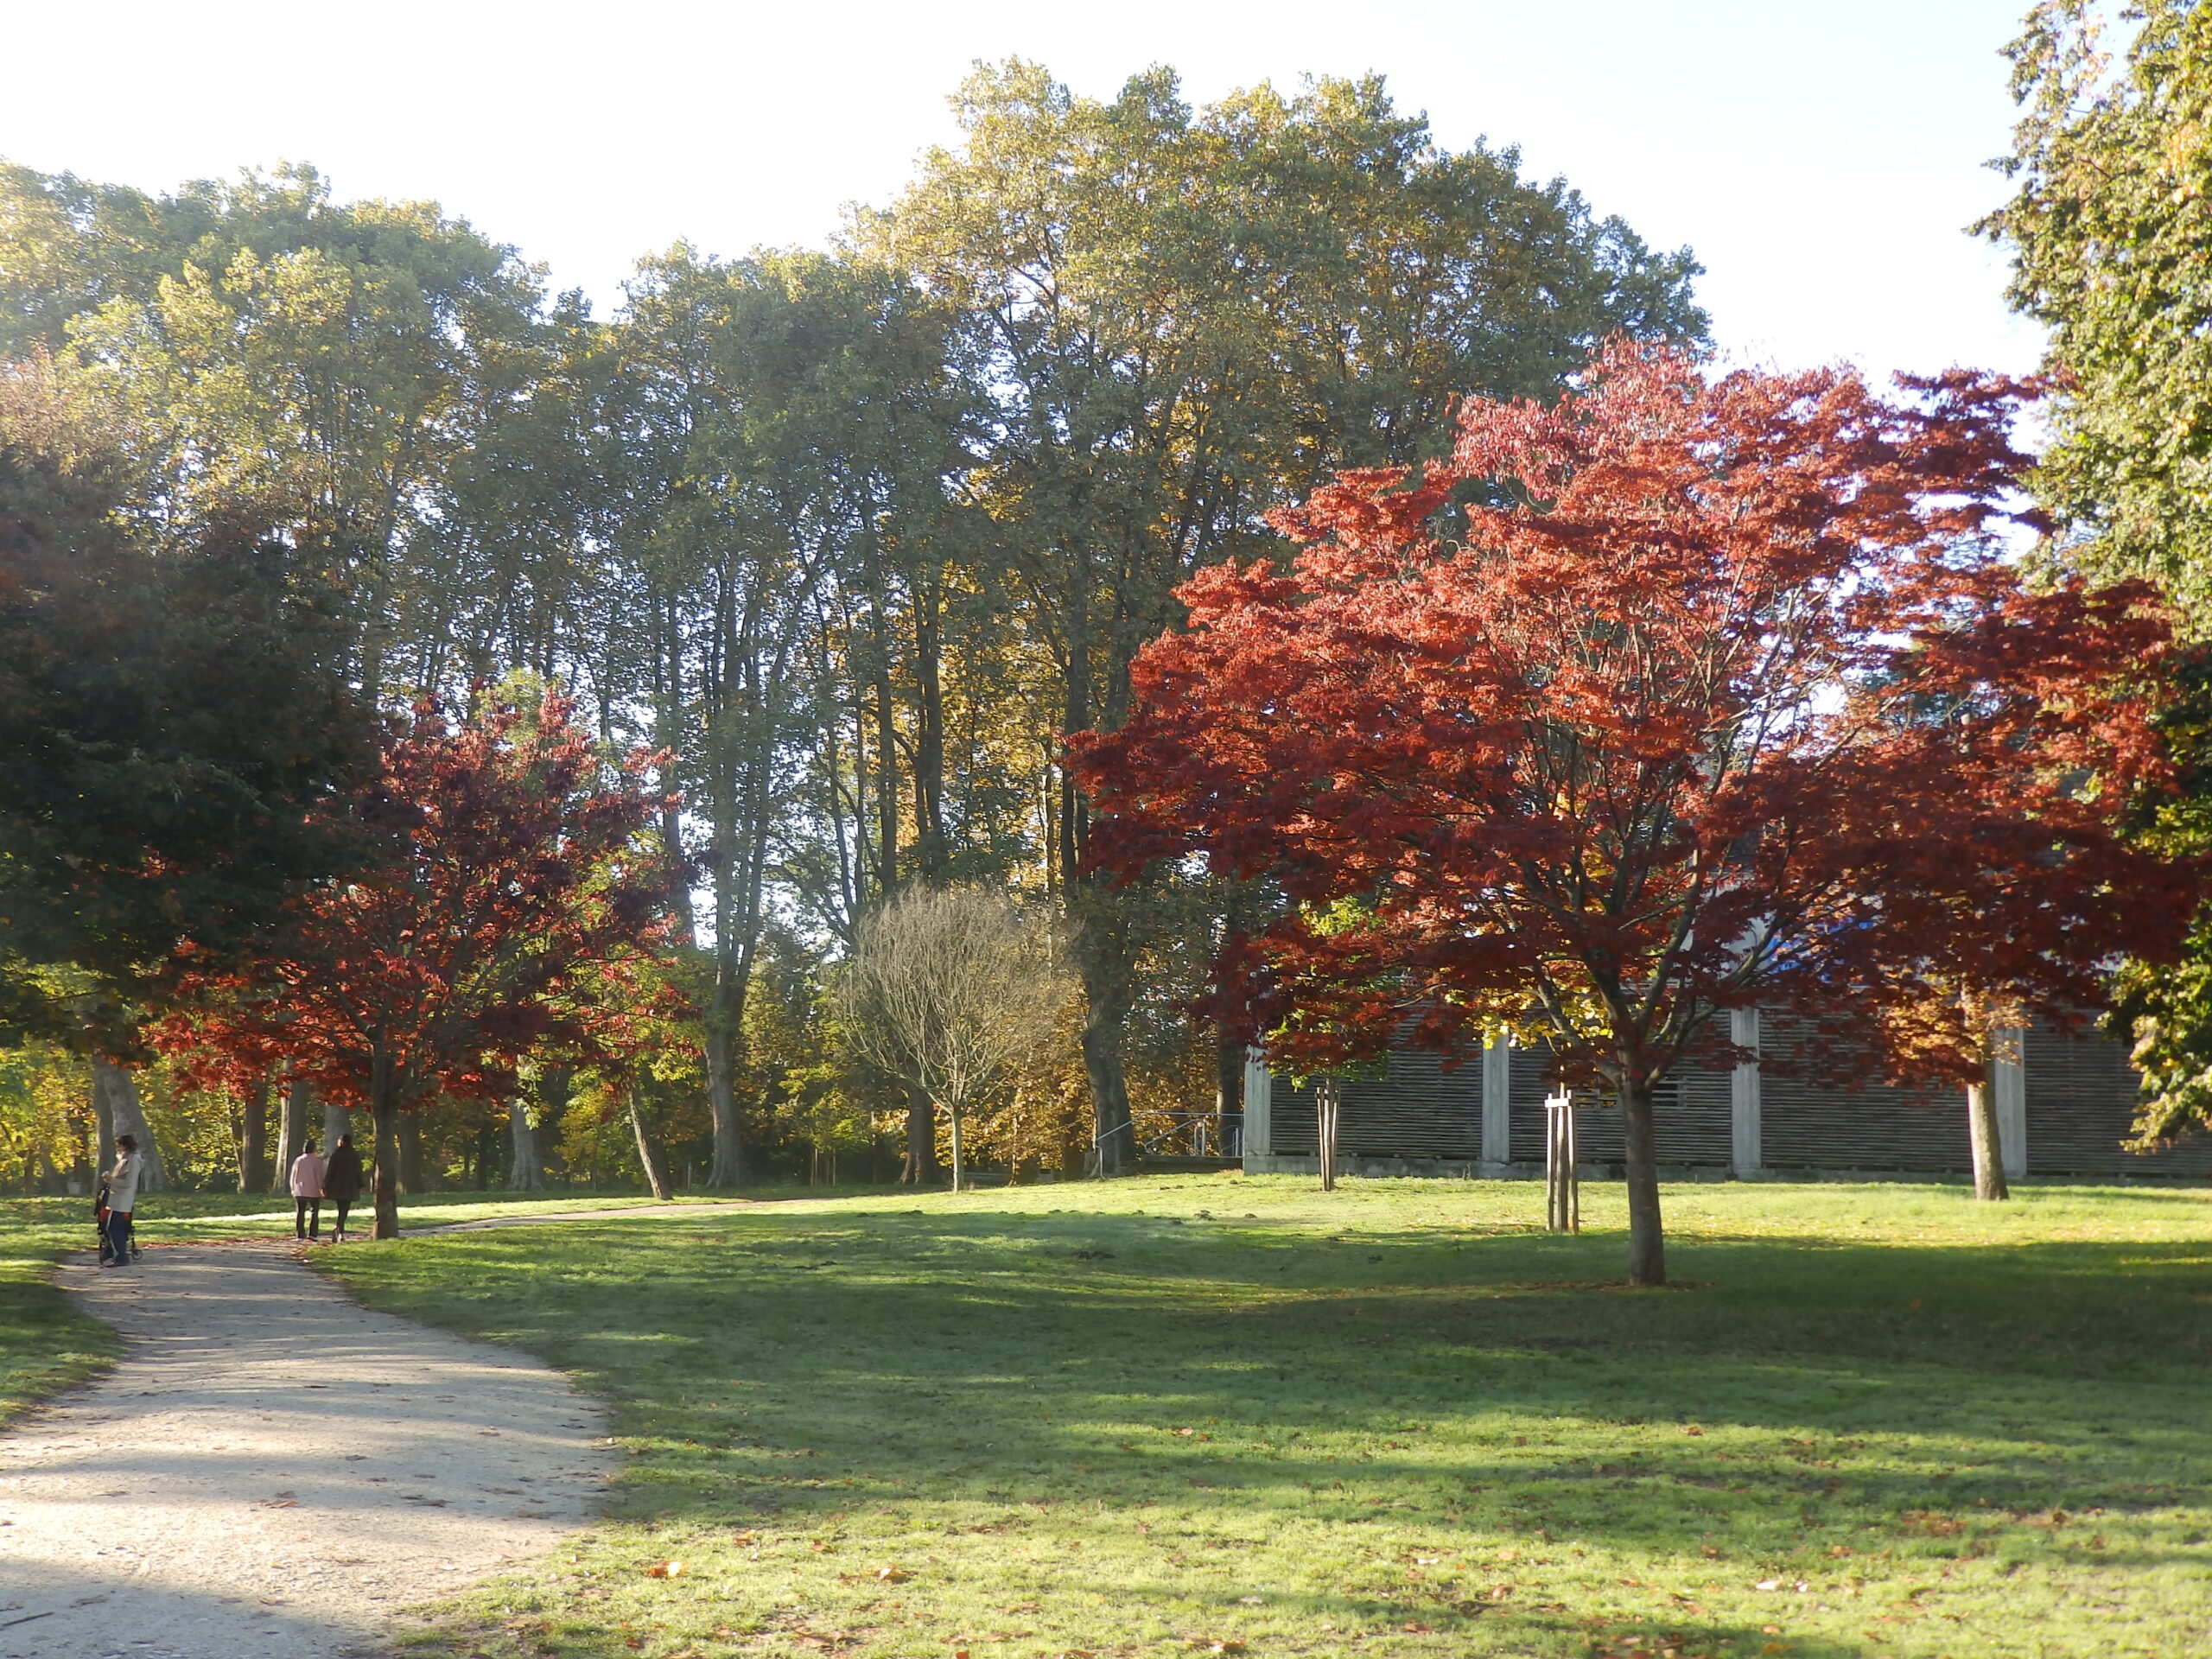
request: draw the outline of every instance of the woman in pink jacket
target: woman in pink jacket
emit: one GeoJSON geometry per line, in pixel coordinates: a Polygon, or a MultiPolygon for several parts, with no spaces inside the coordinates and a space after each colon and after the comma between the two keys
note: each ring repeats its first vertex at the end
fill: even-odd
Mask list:
{"type": "Polygon", "coordinates": [[[296,1204],[296,1236],[304,1240],[319,1240],[320,1208],[324,1189],[325,1166],[312,1140],[305,1141],[303,1151],[292,1165],[289,1175],[289,1189],[296,1204]]]}

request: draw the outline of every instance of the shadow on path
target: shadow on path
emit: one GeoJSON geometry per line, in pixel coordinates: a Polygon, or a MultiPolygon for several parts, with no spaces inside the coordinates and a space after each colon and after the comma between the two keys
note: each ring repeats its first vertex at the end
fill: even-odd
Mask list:
{"type": "Polygon", "coordinates": [[[0,1659],[97,1659],[124,1650],[185,1659],[321,1659],[374,1650],[404,1609],[538,1552],[593,1516],[612,1462],[600,1413],[556,1373],[530,1358],[359,1307],[302,1264],[290,1243],[176,1246],[149,1252],[137,1269],[106,1273],[81,1260],[61,1268],[59,1280],[88,1312],[116,1326],[130,1345],[116,1370],[27,1419],[0,1441],[0,1659]]]}

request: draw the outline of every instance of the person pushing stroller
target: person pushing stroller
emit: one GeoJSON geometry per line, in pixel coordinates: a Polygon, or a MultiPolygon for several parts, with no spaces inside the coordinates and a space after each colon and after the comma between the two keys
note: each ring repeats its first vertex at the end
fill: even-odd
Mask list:
{"type": "Polygon", "coordinates": [[[99,1261],[102,1268],[126,1268],[141,1255],[132,1236],[132,1217],[143,1164],[134,1136],[127,1133],[116,1136],[117,1163],[105,1175],[96,1198],[95,1213],[101,1240],[99,1261]]]}

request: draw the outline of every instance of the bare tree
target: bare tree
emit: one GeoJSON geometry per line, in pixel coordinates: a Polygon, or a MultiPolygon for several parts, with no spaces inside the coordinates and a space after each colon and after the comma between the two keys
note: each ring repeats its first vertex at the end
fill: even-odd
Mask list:
{"type": "Polygon", "coordinates": [[[963,1117],[1051,1036],[1070,995],[1070,983],[1048,922],[1026,913],[1007,898],[976,888],[910,888],[861,920],[852,958],[838,981],[848,1041],[864,1059],[926,1096],[950,1127],[954,1191],[963,1187],[963,1117]]]}

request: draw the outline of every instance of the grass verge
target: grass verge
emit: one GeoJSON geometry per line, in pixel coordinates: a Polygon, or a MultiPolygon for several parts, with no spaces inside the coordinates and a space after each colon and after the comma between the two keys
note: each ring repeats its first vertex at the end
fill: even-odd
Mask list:
{"type": "Polygon", "coordinates": [[[1228,1177],[763,1205],[699,1220],[620,1220],[442,1237],[316,1258],[372,1304],[542,1353],[613,1403],[629,1463],[607,1521],[569,1551],[457,1603],[430,1644],[464,1656],[848,1656],[1284,1655],[2013,1656],[2199,1655],[2212,1620],[2206,1452],[2212,1450],[2212,1199],[2146,1188],[2031,1187],[2012,1206],[1974,1206],[1957,1186],[1711,1185],[1670,1190],[1675,1291],[1622,1289],[1619,1190],[1586,1189],[1590,1232],[1562,1239],[1534,1230],[1541,1192],[1521,1184],[1355,1183],[1330,1197],[1300,1181],[1228,1177]]]}
{"type": "MultiPolygon", "coordinates": [[[[88,1198],[0,1199],[0,1426],[44,1398],[96,1374],[111,1363],[120,1347],[111,1329],[76,1309],[51,1282],[51,1266],[66,1255],[91,1249],[97,1244],[88,1198]]],[[[157,1249],[163,1244],[245,1236],[281,1236],[291,1231],[291,1211],[267,1194],[162,1194],[149,1195],[138,1213],[140,1243],[157,1249]]],[[[619,1210],[652,1205],[652,1198],[631,1194],[562,1192],[521,1199],[512,1193],[435,1193],[403,1202],[403,1225],[418,1227],[548,1210],[619,1210]]]]}

